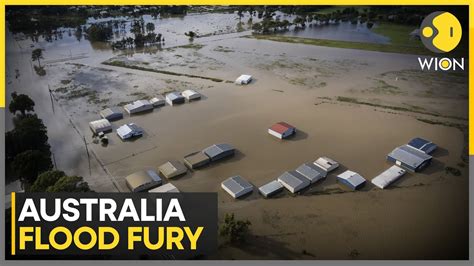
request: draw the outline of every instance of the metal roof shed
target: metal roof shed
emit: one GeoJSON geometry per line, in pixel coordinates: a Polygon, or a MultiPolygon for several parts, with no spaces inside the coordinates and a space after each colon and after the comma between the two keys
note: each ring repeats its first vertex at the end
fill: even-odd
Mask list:
{"type": "Polygon", "coordinates": [[[247,181],[240,176],[234,176],[227,179],[221,183],[221,187],[234,198],[238,198],[250,193],[253,191],[253,186],[247,181]]]}
{"type": "Polygon", "coordinates": [[[91,131],[96,134],[103,132],[108,132],[112,130],[112,126],[108,120],[106,119],[99,119],[101,120],[91,121],[89,124],[91,131]]]}
{"type": "Polygon", "coordinates": [[[274,180],[270,182],[260,187],[259,186],[259,191],[263,196],[267,198],[272,196],[278,193],[283,190],[283,185],[279,182],[276,180],[274,180]]]}
{"type": "Polygon", "coordinates": [[[417,137],[417,138],[412,139],[408,144],[410,146],[417,149],[422,151],[427,154],[431,154],[433,151],[437,149],[437,145],[425,139],[417,137]]]}
{"type": "Polygon", "coordinates": [[[235,82],[235,84],[241,85],[245,85],[250,83],[252,81],[252,77],[251,75],[243,74],[237,78],[235,82]]]}
{"type": "Polygon", "coordinates": [[[155,188],[148,191],[150,193],[178,193],[180,192],[177,187],[170,183],[168,183],[161,186],[155,188]]]}
{"type": "Polygon", "coordinates": [[[310,185],[310,181],[306,178],[297,172],[295,171],[288,171],[279,176],[277,180],[287,189],[291,192],[295,193],[309,186],[310,185]]]}
{"type": "Polygon", "coordinates": [[[198,152],[192,153],[184,157],[184,164],[190,168],[190,169],[194,169],[205,166],[205,165],[209,164],[210,160],[210,158],[202,152],[200,151],[198,152]]]}
{"type": "Polygon", "coordinates": [[[178,161],[173,160],[167,162],[163,164],[158,168],[162,175],[169,179],[177,177],[186,173],[187,169],[182,163],[178,161]]]}
{"type": "Polygon", "coordinates": [[[402,169],[402,168],[395,165],[394,165],[389,168],[374,178],[373,178],[371,182],[376,186],[382,189],[384,189],[397,180],[406,173],[406,170],[402,169]]]}
{"type": "Polygon", "coordinates": [[[224,144],[214,144],[204,149],[203,152],[205,154],[209,157],[211,161],[215,161],[231,156],[233,156],[235,152],[235,148],[228,144],[222,143],[224,144]]]}
{"type": "Polygon", "coordinates": [[[162,180],[160,176],[153,170],[142,170],[144,171],[139,171],[132,174],[126,177],[126,183],[129,188],[132,192],[142,192],[147,191],[161,185],[162,184],[162,180]]]}
{"type": "Polygon", "coordinates": [[[334,170],[339,167],[339,163],[332,159],[327,157],[321,157],[316,160],[313,164],[322,169],[328,173],[334,170]]]}
{"type": "Polygon", "coordinates": [[[433,157],[417,149],[407,145],[404,145],[396,148],[387,155],[387,160],[410,171],[415,172],[420,171],[426,167],[431,163],[432,158],[433,157]]]}
{"type": "Polygon", "coordinates": [[[155,97],[151,99],[150,98],[150,103],[154,106],[152,107],[157,107],[164,106],[166,103],[166,101],[164,97],[160,95],[155,97]]]}
{"type": "Polygon", "coordinates": [[[176,104],[181,104],[185,102],[185,98],[178,92],[171,92],[166,95],[166,102],[170,105],[172,106],[176,104]]]}
{"type": "Polygon", "coordinates": [[[135,124],[134,123],[130,123],[122,126],[117,129],[117,135],[123,140],[129,139],[135,137],[142,136],[143,134],[143,129],[142,129],[135,124]]]}
{"type": "Polygon", "coordinates": [[[344,172],[337,176],[337,181],[345,185],[351,189],[356,190],[360,188],[364,185],[366,181],[362,176],[355,172],[348,170],[344,172]]]}
{"type": "Polygon", "coordinates": [[[296,128],[293,126],[285,122],[279,122],[273,125],[268,129],[268,133],[280,139],[283,139],[288,137],[296,133],[296,128]]]}
{"type": "Polygon", "coordinates": [[[324,178],[325,178],[327,173],[322,169],[318,167],[311,163],[304,163],[297,168],[296,171],[309,180],[311,184],[312,184],[324,178]]]}
{"type": "Polygon", "coordinates": [[[193,90],[186,90],[182,92],[182,96],[183,96],[190,101],[197,100],[201,99],[201,94],[193,90]]]}
{"type": "Polygon", "coordinates": [[[124,108],[130,115],[152,110],[153,109],[153,105],[147,100],[137,100],[130,104],[125,105],[124,108]]]}
{"type": "Polygon", "coordinates": [[[100,116],[104,119],[106,119],[109,121],[114,121],[119,120],[123,118],[123,114],[121,110],[118,108],[106,108],[100,112],[100,116]]]}

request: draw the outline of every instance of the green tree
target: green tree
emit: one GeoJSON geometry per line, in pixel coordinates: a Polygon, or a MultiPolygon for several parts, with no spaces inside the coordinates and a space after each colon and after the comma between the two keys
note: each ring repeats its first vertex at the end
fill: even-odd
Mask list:
{"type": "Polygon", "coordinates": [[[48,188],[49,187],[54,185],[58,180],[66,175],[63,171],[55,170],[51,170],[43,173],[39,175],[31,187],[29,188],[29,192],[45,192],[48,188]]]}
{"type": "Polygon", "coordinates": [[[228,212],[225,216],[224,223],[220,230],[220,235],[227,238],[232,244],[237,244],[241,243],[245,241],[245,237],[249,234],[249,227],[251,224],[251,222],[247,220],[236,220],[234,214],[228,214],[228,212]]]}
{"type": "Polygon", "coordinates": [[[42,51],[43,50],[39,48],[32,50],[32,60],[34,61],[38,61],[39,68],[40,66],[41,68],[40,59],[43,59],[42,51]]]}
{"type": "Polygon", "coordinates": [[[63,176],[53,185],[47,188],[46,191],[49,192],[87,192],[91,191],[89,187],[87,182],[84,182],[82,177],[76,176],[63,176]]]}
{"type": "Polygon", "coordinates": [[[5,154],[7,159],[12,159],[18,154],[27,150],[38,150],[50,156],[50,148],[48,141],[47,130],[41,119],[38,118],[36,114],[27,114],[16,116],[13,121],[14,125],[14,129],[6,133],[6,150],[5,154]]]}
{"type": "Polygon", "coordinates": [[[155,29],[155,25],[152,23],[150,22],[146,24],[146,28],[147,32],[153,32],[155,29]]]}
{"type": "Polygon", "coordinates": [[[14,172],[19,177],[23,184],[29,185],[33,184],[39,174],[51,169],[53,166],[49,155],[37,150],[27,150],[15,156],[13,160],[11,165],[14,172]]]}
{"type": "Polygon", "coordinates": [[[92,24],[86,31],[88,35],[89,40],[92,41],[96,41],[105,42],[109,40],[112,36],[113,35],[113,31],[112,26],[107,25],[103,24],[92,24]]]}
{"type": "Polygon", "coordinates": [[[14,93],[11,93],[12,100],[9,105],[9,111],[13,114],[17,114],[15,113],[19,111],[23,116],[28,112],[33,112],[35,104],[33,100],[28,96],[24,94],[17,94],[16,92],[12,92],[14,93]]]}

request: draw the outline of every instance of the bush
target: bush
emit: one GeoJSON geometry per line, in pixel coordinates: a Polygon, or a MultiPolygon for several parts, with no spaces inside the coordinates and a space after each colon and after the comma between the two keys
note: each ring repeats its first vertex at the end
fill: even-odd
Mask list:
{"type": "Polygon", "coordinates": [[[251,224],[251,222],[247,220],[236,220],[234,214],[231,214],[226,214],[225,216],[224,223],[220,230],[220,235],[227,238],[229,242],[233,244],[237,244],[241,243],[245,241],[245,237],[249,234],[249,227],[251,224]]]}

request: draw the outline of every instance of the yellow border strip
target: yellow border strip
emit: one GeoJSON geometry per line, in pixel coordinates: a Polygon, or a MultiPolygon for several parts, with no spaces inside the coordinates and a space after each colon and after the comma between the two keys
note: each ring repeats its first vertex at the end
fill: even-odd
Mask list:
{"type": "Polygon", "coordinates": [[[11,255],[15,255],[16,253],[16,194],[17,193],[13,192],[11,194],[11,255]]]}

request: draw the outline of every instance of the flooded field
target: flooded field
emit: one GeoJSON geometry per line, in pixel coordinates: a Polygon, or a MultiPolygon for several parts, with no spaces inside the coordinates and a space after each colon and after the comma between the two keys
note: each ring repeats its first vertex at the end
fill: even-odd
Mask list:
{"type": "Polygon", "coordinates": [[[36,103],[35,109],[48,128],[49,141],[56,156],[58,166],[69,174],[82,175],[93,190],[129,192],[124,178],[131,173],[147,168],[155,168],[169,160],[182,160],[183,156],[216,143],[229,143],[238,150],[234,157],[169,181],[183,192],[218,192],[220,220],[227,213],[234,213],[238,219],[248,219],[251,223],[251,236],[247,243],[239,247],[222,245],[212,259],[450,259],[465,258],[468,246],[468,166],[465,160],[468,98],[467,75],[453,73],[428,73],[420,71],[416,56],[276,42],[246,38],[250,33],[226,29],[238,19],[234,14],[207,14],[205,20],[197,15],[163,20],[156,26],[179,36],[187,30],[207,28],[202,34],[220,32],[191,42],[183,37],[166,37],[166,47],[155,47],[134,51],[114,51],[70,36],[54,42],[38,42],[33,45],[44,49],[46,75],[40,78],[32,69],[30,59],[31,49],[29,40],[7,35],[7,92],[16,91],[29,94],[36,103]],[[383,191],[368,183],[361,191],[349,192],[336,183],[336,175],[348,169],[358,172],[369,181],[391,165],[386,160],[387,153],[417,136],[431,140],[439,146],[431,166],[421,173],[407,174],[389,189],[383,191]],[[331,157],[342,164],[335,173],[296,196],[285,191],[272,199],[263,199],[255,189],[252,195],[236,201],[221,189],[221,182],[230,176],[241,175],[257,187],[306,162],[311,162],[321,156],[331,157]],[[165,106],[143,115],[128,116],[113,123],[114,132],[109,134],[109,145],[94,144],[88,123],[99,118],[99,111],[107,107],[121,106],[134,100],[147,99],[173,91],[182,91],[188,89],[196,90],[204,96],[201,100],[177,106],[165,106]],[[267,128],[277,121],[285,121],[297,127],[297,134],[289,140],[280,141],[267,134],[267,128]],[[144,129],[144,136],[133,141],[121,141],[114,130],[131,121],[144,129]],[[232,83],[242,73],[254,75],[254,80],[249,86],[238,86],[232,83]],[[90,173],[83,136],[92,155],[90,173]],[[452,175],[445,169],[449,166],[460,170],[460,176],[452,175]],[[54,97],[51,103],[48,87],[54,97]],[[201,27],[204,20],[210,27],[201,27]],[[17,68],[21,76],[14,77],[17,68]]]}

